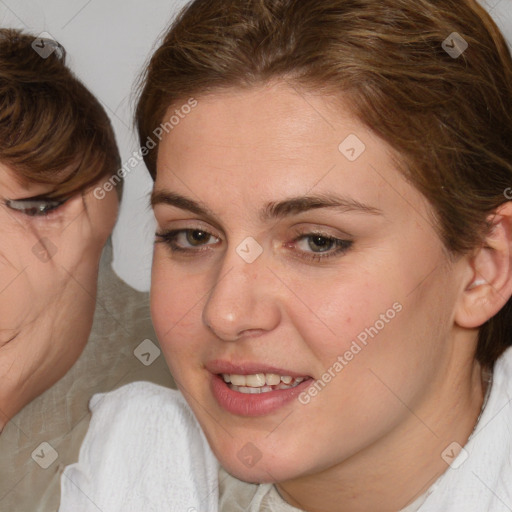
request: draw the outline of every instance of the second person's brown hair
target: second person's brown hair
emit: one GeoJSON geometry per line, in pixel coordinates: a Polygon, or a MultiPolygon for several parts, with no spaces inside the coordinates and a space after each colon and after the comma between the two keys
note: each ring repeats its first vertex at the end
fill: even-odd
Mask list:
{"type": "Polygon", "coordinates": [[[88,187],[102,177],[112,174],[120,167],[120,158],[110,120],[100,103],[76,77],[66,65],[66,54],[64,48],[50,41],[42,42],[37,44],[55,45],[55,50],[45,58],[32,46],[36,37],[14,29],[0,29],[0,162],[8,167],[20,181],[51,184],[54,191],[47,196],[66,196],[88,187]]]}

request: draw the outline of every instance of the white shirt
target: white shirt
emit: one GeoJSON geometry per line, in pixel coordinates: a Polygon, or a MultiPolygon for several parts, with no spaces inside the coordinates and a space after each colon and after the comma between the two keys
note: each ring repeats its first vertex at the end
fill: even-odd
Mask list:
{"type": "Polygon", "coordinates": [[[109,393],[93,395],[90,404],[92,415],[90,426],[80,450],[79,462],[66,467],[61,478],[61,499],[60,512],[216,512],[218,507],[218,464],[194,416],[181,394],[177,391],[147,382],[134,382],[109,393]]]}

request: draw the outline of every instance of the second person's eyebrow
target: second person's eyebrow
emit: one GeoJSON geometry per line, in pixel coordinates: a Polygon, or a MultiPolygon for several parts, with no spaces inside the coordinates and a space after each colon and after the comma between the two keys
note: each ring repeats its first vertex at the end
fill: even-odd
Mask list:
{"type": "MultiPolygon", "coordinates": [[[[325,208],[335,209],[344,213],[349,212],[356,212],[374,215],[383,215],[380,209],[370,206],[350,198],[338,196],[330,194],[323,194],[321,195],[314,195],[288,198],[282,201],[269,203],[264,207],[260,213],[260,218],[263,222],[288,216],[295,215],[311,210],[325,208]]],[[[151,205],[154,207],[159,204],[165,204],[179,208],[215,221],[216,217],[204,204],[171,191],[163,190],[153,191],[151,198],[151,205]]]]}

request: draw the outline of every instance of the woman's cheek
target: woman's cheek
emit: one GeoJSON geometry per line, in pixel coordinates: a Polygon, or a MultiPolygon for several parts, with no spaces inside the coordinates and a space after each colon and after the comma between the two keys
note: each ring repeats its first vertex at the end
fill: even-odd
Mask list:
{"type": "Polygon", "coordinates": [[[157,336],[162,346],[170,350],[174,350],[176,346],[180,344],[179,340],[188,337],[189,333],[196,329],[201,317],[200,312],[201,304],[198,303],[200,296],[196,291],[194,283],[187,279],[183,273],[173,268],[163,252],[165,248],[156,246],[152,272],[151,299],[151,314],[157,336]]]}

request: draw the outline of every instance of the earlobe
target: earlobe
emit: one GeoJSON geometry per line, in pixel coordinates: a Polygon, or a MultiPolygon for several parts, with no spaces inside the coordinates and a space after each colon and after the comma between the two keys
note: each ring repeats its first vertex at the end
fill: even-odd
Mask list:
{"type": "Polygon", "coordinates": [[[468,273],[469,277],[455,315],[455,324],[465,328],[478,328],[499,312],[512,296],[512,202],[507,202],[499,207],[489,219],[492,227],[482,246],[471,255],[469,262],[471,269],[468,273]]]}

